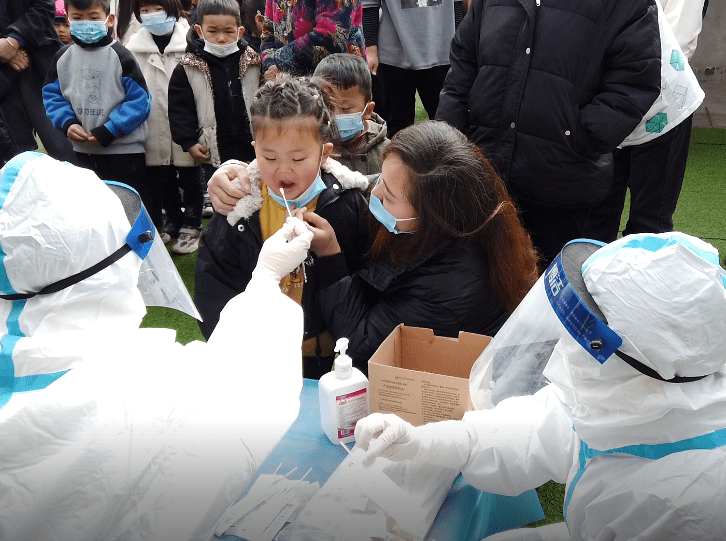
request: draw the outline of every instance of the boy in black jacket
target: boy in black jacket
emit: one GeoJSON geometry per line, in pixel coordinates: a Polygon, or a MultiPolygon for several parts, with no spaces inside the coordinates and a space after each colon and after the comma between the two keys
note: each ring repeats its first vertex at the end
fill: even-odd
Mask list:
{"type": "Polygon", "coordinates": [[[172,74],[169,85],[169,117],[172,139],[202,165],[202,184],[206,193],[206,182],[221,163],[230,159],[236,159],[248,162],[254,159],[249,118],[249,107],[260,81],[260,57],[242,38],[245,29],[241,26],[239,4],[234,0],[200,0],[197,11],[198,22],[187,36],[187,53],[172,74]]]}

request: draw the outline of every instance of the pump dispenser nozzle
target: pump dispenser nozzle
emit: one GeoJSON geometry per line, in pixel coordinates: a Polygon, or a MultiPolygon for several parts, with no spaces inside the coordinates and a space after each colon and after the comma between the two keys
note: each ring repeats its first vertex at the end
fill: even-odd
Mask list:
{"type": "Polygon", "coordinates": [[[349,341],[348,338],[342,337],[337,340],[334,351],[339,353],[339,356],[335,358],[335,373],[337,378],[342,379],[348,378],[350,376],[352,368],[352,360],[346,353],[349,341]]]}

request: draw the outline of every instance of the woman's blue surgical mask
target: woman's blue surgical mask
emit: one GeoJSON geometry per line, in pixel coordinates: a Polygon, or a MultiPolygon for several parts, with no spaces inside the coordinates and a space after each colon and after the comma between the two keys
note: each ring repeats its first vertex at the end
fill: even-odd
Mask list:
{"type": "MultiPolygon", "coordinates": [[[[341,139],[343,142],[351,139],[354,137],[364,129],[364,125],[362,117],[365,111],[365,107],[364,110],[358,113],[354,113],[335,115],[334,119],[341,139]]],[[[368,104],[366,104],[367,109],[368,104]]]]}
{"type": "Polygon", "coordinates": [[[70,31],[71,35],[84,43],[91,44],[99,41],[108,34],[108,29],[106,26],[108,19],[108,15],[105,21],[70,21],[70,31]]]}
{"type": "Polygon", "coordinates": [[[164,11],[154,12],[156,13],[141,14],[141,25],[145,28],[152,34],[158,36],[164,36],[172,32],[177,19],[174,17],[169,15],[164,11]]]}
{"type": "MultiPolygon", "coordinates": [[[[373,216],[390,232],[394,234],[399,234],[404,233],[409,234],[415,231],[401,231],[395,228],[398,221],[407,221],[419,219],[417,217],[400,219],[391,214],[383,205],[380,199],[372,193],[370,194],[369,209],[373,216]]],[[[380,175],[376,185],[377,186],[381,181],[380,175]]]]}

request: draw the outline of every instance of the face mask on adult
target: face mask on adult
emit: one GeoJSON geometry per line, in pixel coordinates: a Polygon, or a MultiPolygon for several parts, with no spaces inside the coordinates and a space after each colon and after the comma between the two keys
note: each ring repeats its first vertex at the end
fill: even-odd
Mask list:
{"type": "MultiPolygon", "coordinates": [[[[396,227],[398,221],[407,221],[416,220],[418,217],[400,219],[391,214],[383,205],[380,199],[372,193],[370,194],[369,209],[373,216],[391,233],[396,234],[406,233],[407,234],[414,233],[414,231],[399,231],[396,227]]],[[[381,181],[380,176],[375,186],[377,186],[381,181]]]]}
{"type": "Polygon", "coordinates": [[[152,34],[158,36],[163,36],[169,34],[173,29],[177,19],[163,11],[146,14],[141,14],[141,25],[145,28],[152,34]]]}
{"type": "Polygon", "coordinates": [[[108,30],[106,26],[108,20],[108,16],[105,21],[70,21],[70,31],[71,35],[84,43],[91,44],[99,41],[108,34],[108,30]]]}

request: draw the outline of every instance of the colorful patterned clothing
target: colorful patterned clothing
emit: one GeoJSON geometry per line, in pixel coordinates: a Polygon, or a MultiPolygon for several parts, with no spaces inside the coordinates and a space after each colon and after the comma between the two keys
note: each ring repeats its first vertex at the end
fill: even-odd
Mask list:
{"type": "Polygon", "coordinates": [[[281,71],[304,75],[311,74],[321,59],[333,53],[347,52],[359,56],[365,56],[365,46],[362,28],[362,0],[267,0],[265,15],[265,27],[270,29],[270,34],[262,43],[263,72],[275,64],[281,71]]]}

